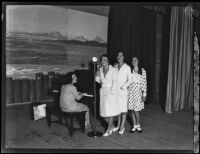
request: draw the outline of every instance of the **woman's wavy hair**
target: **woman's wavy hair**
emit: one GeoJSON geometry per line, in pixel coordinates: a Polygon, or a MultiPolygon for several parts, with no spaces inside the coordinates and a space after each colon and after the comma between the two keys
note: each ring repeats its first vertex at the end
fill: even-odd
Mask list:
{"type": "Polygon", "coordinates": [[[110,60],[107,54],[103,54],[102,56],[101,54],[100,61],[101,63],[102,58],[105,57],[108,59],[108,65],[110,62],[110,60]]]}
{"type": "MultiPolygon", "coordinates": [[[[137,58],[138,60],[138,73],[142,75],[142,65],[141,67],[138,57],[134,56],[133,55],[132,59],[135,58],[137,58]]],[[[131,72],[133,72],[134,66],[132,65],[132,61],[131,63],[131,72]]]]}
{"type": "Polygon", "coordinates": [[[63,76],[61,80],[62,80],[62,84],[65,85],[63,84],[68,84],[72,83],[72,75],[76,75],[74,71],[70,72],[67,73],[67,74],[63,76]]]}
{"type": "Polygon", "coordinates": [[[122,53],[124,57],[124,63],[127,63],[127,59],[124,51],[119,51],[118,50],[116,58],[120,52],[121,53],[122,53]]]}

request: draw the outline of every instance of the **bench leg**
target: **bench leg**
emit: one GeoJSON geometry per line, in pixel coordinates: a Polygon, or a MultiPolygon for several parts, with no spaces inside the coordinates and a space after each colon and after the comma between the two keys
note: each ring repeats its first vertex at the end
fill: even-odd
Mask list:
{"type": "Polygon", "coordinates": [[[81,129],[84,134],[85,132],[85,114],[84,113],[80,115],[79,118],[79,124],[81,129]]]}
{"type": "Polygon", "coordinates": [[[85,133],[85,119],[86,121],[85,116],[86,113],[83,113],[82,118],[83,118],[82,122],[83,120],[83,130],[85,133]]]}
{"type": "MultiPolygon", "coordinates": [[[[71,133],[71,120],[69,125],[68,121],[68,118],[66,117],[64,117],[65,122],[69,132],[70,136],[72,136],[71,133]]],[[[72,121],[72,123],[73,123],[73,122],[72,121]]]]}
{"type": "Polygon", "coordinates": [[[48,126],[49,127],[51,127],[51,116],[48,110],[46,113],[46,118],[48,126]]]}
{"type": "Polygon", "coordinates": [[[68,118],[66,117],[64,117],[65,123],[68,129],[69,129],[69,127],[68,118]]]}
{"type": "Polygon", "coordinates": [[[58,114],[58,120],[60,124],[63,124],[63,121],[62,123],[63,119],[61,114],[58,114]]]}
{"type": "Polygon", "coordinates": [[[73,135],[73,117],[70,117],[70,125],[69,129],[70,127],[69,131],[71,138],[73,135]]]}

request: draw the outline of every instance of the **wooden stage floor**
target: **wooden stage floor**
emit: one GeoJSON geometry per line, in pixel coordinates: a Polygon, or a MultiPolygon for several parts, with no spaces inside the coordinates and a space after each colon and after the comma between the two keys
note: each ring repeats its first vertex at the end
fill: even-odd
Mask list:
{"type": "MultiPolygon", "coordinates": [[[[61,125],[54,123],[49,129],[47,125],[46,119],[42,119],[37,121],[32,121],[29,116],[28,107],[24,105],[24,106],[7,107],[6,117],[6,121],[5,144],[6,148],[43,149],[120,149],[143,150],[193,150],[193,110],[184,111],[176,112],[171,114],[167,114],[162,111],[161,107],[157,104],[149,104],[145,106],[145,109],[141,113],[141,124],[143,131],[142,135],[137,133],[131,134],[129,132],[130,128],[130,124],[127,120],[126,125],[126,130],[123,136],[117,134],[107,137],[91,138],[87,136],[87,130],[85,134],[80,131],[75,132],[74,136],[70,138],[67,128],[61,125]]],[[[98,131],[104,132],[104,128],[98,120],[96,125],[98,131]]]]}

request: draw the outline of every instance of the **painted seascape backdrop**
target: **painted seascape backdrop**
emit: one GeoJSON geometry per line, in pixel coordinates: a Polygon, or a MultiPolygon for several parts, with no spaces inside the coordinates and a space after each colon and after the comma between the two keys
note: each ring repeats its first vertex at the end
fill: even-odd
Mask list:
{"type": "Polygon", "coordinates": [[[62,7],[43,5],[9,5],[6,9],[6,72],[7,76],[15,78],[35,78],[35,73],[40,72],[46,73],[50,71],[61,73],[66,73],[72,70],[82,68],[88,69],[88,63],[94,55],[98,57],[107,52],[107,29],[108,19],[107,17],[75,10],[60,8],[62,7]]]}

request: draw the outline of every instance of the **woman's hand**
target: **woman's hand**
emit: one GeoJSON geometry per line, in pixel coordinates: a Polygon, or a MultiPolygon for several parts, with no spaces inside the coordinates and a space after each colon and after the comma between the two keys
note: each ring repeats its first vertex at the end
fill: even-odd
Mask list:
{"type": "Polygon", "coordinates": [[[117,67],[117,63],[116,63],[112,65],[114,66],[112,67],[117,67]]]}
{"type": "Polygon", "coordinates": [[[100,71],[101,65],[97,65],[97,69],[96,76],[100,76],[100,71]]]}
{"type": "Polygon", "coordinates": [[[145,102],[146,100],[146,96],[142,96],[142,102],[145,102]]]}
{"type": "Polygon", "coordinates": [[[100,71],[101,65],[97,65],[97,71],[100,71]]]}
{"type": "Polygon", "coordinates": [[[100,76],[100,71],[98,70],[97,69],[96,76],[100,76]]]}
{"type": "Polygon", "coordinates": [[[82,96],[83,94],[83,96],[88,94],[86,93],[81,93],[82,96]]]}

